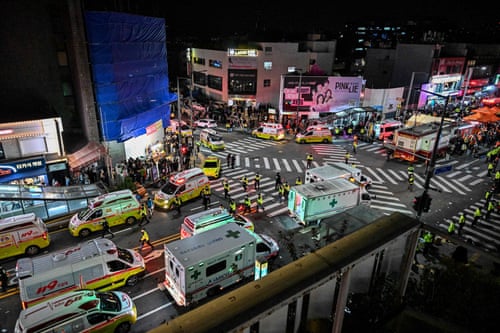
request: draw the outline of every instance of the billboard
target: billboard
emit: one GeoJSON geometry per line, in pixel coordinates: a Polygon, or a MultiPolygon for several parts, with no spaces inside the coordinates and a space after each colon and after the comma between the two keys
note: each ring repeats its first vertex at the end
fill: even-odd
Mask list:
{"type": "Polygon", "coordinates": [[[280,104],[282,107],[283,112],[334,112],[343,110],[350,107],[359,106],[362,89],[363,79],[360,77],[338,77],[295,75],[282,75],[282,91],[280,104]]]}

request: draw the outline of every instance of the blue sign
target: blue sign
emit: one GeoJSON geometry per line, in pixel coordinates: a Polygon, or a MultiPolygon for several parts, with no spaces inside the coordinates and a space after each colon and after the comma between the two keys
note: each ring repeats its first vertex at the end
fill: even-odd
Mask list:
{"type": "Polygon", "coordinates": [[[434,175],[439,175],[439,174],[448,172],[452,170],[452,165],[450,164],[451,165],[446,165],[435,168],[434,175]]]}

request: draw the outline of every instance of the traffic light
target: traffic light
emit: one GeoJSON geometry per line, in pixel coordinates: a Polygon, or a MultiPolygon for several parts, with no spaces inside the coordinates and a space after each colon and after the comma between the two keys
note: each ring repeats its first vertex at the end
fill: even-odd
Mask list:
{"type": "Polygon", "coordinates": [[[413,209],[418,212],[420,211],[420,207],[421,207],[423,202],[422,198],[422,194],[421,196],[418,196],[414,197],[413,204],[413,209]]]}
{"type": "Polygon", "coordinates": [[[428,212],[430,209],[430,207],[432,199],[427,193],[422,199],[423,212],[428,212]]]}
{"type": "Polygon", "coordinates": [[[430,207],[432,199],[427,193],[423,193],[422,195],[414,197],[413,204],[413,209],[418,212],[428,212],[430,209],[430,207]]]}

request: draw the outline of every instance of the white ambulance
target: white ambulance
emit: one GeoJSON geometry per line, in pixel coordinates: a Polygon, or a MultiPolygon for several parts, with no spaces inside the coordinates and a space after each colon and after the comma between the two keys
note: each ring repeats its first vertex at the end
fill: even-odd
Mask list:
{"type": "Polygon", "coordinates": [[[170,177],[168,182],[158,191],[154,194],[154,203],[156,207],[167,210],[171,208],[175,197],[178,195],[182,203],[201,196],[202,190],[206,187],[210,187],[210,181],[201,168],[192,168],[175,174],[170,177]]]}
{"type": "Polygon", "coordinates": [[[119,248],[111,240],[104,238],[97,238],[59,251],[31,258],[22,258],[17,260],[16,269],[16,275],[18,279],[21,304],[24,309],[70,291],[85,288],[94,289],[100,291],[109,291],[126,285],[131,286],[135,285],[140,277],[145,274],[145,263],[143,257],[134,250],[119,248]]]}
{"type": "Polygon", "coordinates": [[[137,309],[131,298],[126,293],[117,291],[109,292],[98,292],[91,290],[80,290],[67,293],[60,296],[21,311],[15,325],[14,332],[17,333],[60,332],[69,333],[92,332],[96,331],[103,332],[118,332],[122,333],[129,332],[132,325],[137,321],[137,309]]]}
{"type": "Polygon", "coordinates": [[[41,249],[47,248],[50,244],[50,238],[46,224],[38,217],[33,213],[24,214],[0,219],[0,259],[24,254],[30,256],[38,254],[41,249]]]}
{"type": "Polygon", "coordinates": [[[104,219],[106,219],[110,227],[123,224],[131,225],[137,222],[141,217],[141,205],[131,190],[122,190],[105,194],[92,199],[89,203],[87,209],[81,211],[73,216],[70,220],[68,227],[69,232],[73,236],[87,237],[93,232],[102,230],[104,219]]]}
{"type": "Polygon", "coordinates": [[[283,124],[277,123],[262,123],[261,125],[252,131],[252,136],[258,138],[274,140],[281,140],[285,139],[285,130],[282,125],[283,124]]]}

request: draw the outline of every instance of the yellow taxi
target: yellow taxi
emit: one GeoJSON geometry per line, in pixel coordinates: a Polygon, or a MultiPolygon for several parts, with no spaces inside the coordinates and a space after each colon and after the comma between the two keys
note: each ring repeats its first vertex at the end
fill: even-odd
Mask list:
{"type": "Polygon", "coordinates": [[[221,160],[219,157],[215,156],[208,156],[203,162],[201,168],[204,174],[210,179],[216,179],[220,177],[221,173],[221,160]]]}

